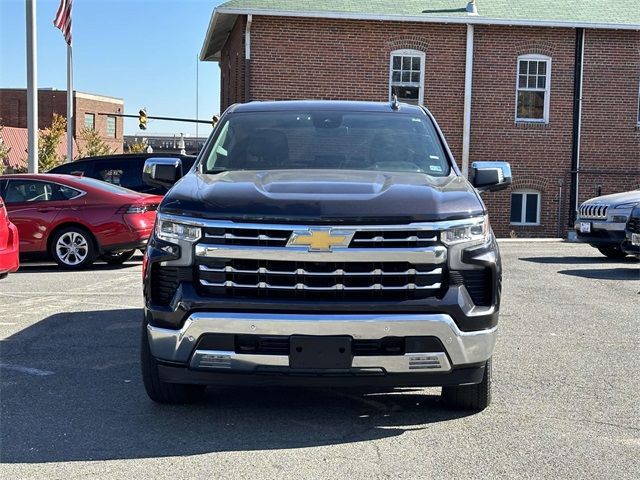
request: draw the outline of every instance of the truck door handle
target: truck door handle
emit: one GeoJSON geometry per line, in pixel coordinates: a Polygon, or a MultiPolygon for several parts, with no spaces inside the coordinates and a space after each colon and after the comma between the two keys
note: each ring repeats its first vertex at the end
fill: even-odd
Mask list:
{"type": "Polygon", "coordinates": [[[42,207],[37,209],[37,211],[41,213],[48,213],[53,211],[54,210],[53,208],[49,208],[42,207]]]}

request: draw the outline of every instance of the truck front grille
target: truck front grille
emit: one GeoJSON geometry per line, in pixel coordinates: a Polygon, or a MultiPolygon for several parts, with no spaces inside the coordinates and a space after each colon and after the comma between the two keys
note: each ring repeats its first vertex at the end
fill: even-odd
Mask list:
{"type": "Polygon", "coordinates": [[[441,266],[425,264],[413,264],[406,262],[314,262],[220,259],[213,261],[199,259],[197,266],[198,283],[202,293],[220,295],[281,298],[285,297],[298,298],[374,299],[383,300],[399,298],[425,298],[436,295],[442,290],[443,270],[441,266]]]}
{"type": "Polygon", "coordinates": [[[582,219],[602,219],[606,220],[608,211],[608,205],[596,204],[584,204],[580,206],[579,213],[579,217],[582,219]]]}
{"type": "MultiPolygon", "coordinates": [[[[213,228],[209,227],[204,229],[202,241],[209,245],[226,245],[268,247],[285,247],[295,229],[264,229],[227,227],[213,228]]],[[[400,248],[423,247],[435,244],[438,240],[437,232],[421,230],[367,230],[356,231],[350,243],[348,248],[400,248]]]]}

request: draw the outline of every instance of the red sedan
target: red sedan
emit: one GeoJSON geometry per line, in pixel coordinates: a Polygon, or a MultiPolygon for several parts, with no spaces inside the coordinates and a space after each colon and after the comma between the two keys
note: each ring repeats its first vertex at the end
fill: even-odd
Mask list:
{"type": "Polygon", "coordinates": [[[19,246],[18,233],[17,229],[13,223],[9,221],[2,197],[0,197],[0,279],[5,278],[8,274],[17,270],[19,266],[19,246]]]}
{"type": "Polygon", "coordinates": [[[62,268],[77,269],[90,265],[99,257],[109,263],[117,264],[129,260],[137,248],[144,248],[154,226],[156,209],[163,197],[140,193],[90,178],[67,175],[43,174],[18,174],[0,176],[0,195],[4,196],[9,217],[18,229],[21,254],[48,253],[62,268]]]}

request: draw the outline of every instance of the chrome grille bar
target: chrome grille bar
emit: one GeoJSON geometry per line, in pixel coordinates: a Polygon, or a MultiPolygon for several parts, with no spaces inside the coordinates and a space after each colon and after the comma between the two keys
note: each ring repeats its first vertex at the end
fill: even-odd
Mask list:
{"type": "Polygon", "coordinates": [[[365,243],[382,242],[386,243],[401,242],[416,242],[420,241],[425,242],[433,242],[437,241],[437,236],[430,237],[426,238],[421,238],[415,235],[411,235],[404,238],[386,238],[383,236],[376,236],[369,238],[354,238],[351,243],[365,243]]]}
{"type": "Polygon", "coordinates": [[[607,217],[609,206],[600,204],[587,204],[580,207],[579,213],[581,218],[602,219],[606,219],[607,217]]]}
{"type": "Polygon", "coordinates": [[[270,241],[287,241],[289,237],[273,237],[268,235],[262,234],[251,236],[236,235],[231,233],[227,233],[220,235],[205,233],[205,238],[213,239],[226,240],[247,240],[270,241]]]}
{"type": "Polygon", "coordinates": [[[436,268],[427,271],[411,268],[404,271],[394,271],[386,272],[381,269],[376,269],[364,272],[350,272],[340,268],[330,272],[315,272],[300,268],[290,271],[286,271],[274,270],[263,267],[255,269],[239,269],[231,266],[217,267],[210,267],[200,263],[199,270],[204,272],[221,273],[248,274],[263,274],[286,275],[328,276],[386,276],[409,275],[442,275],[442,268],[436,268]]]}
{"type": "Polygon", "coordinates": [[[446,262],[447,254],[446,248],[442,246],[403,248],[336,248],[331,251],[323,252],[308,251],[307,247],[253,247],[229,245],[196,244],[195,249],[195,255],[202,258],[219,259],[236,259],[255,260],[325,262],[371,262],[373,258],[376,262],[393,261],[402,261],[417,264],[442,264],[446,262]]]}
{"type": "Polygon", "coordinates": [[[339,283],[332,286],[322,287],[315,287],[300,283],[291,286],[279,285],[272,285],[265,282],[259,282],[255,284],[243,284],[232,281],[216,282],[211,282],[203,279],[199,279],[201,284],[208,287],[228,287],[235,288],[258,289],[285,290],[333,291],[359,291],[382,290],[436,290],[441,287],[441,283],[436,283],[424,286],[419,286],[414,283],[410,283],[400,286],[385,286],[379,283],[375,283],[369,286],[357,287],[349,286],[339,283]]]}

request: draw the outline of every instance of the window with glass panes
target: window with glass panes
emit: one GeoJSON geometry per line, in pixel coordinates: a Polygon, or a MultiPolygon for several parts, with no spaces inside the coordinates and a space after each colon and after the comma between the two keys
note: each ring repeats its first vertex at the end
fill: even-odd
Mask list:
{"type": "Polygon", "coordinates": [[[541,196],[539,192],[535,191],[520,191],[511,193],[511,206],[510,223],[518,225],[538,225],[540,222],[540,202],[541,196]]]}
{"type": "Polygon", "coordinates": [[[537,55],[528,55],[518,57],[517,94],[516,121],[529,122],[548,122],[551,58],[537,55]]]}
{"type": "Polygon", "coordinates": [[[108,138],[116,138],[116,117],[114,116],[107,116],[106,123],[106,134],[108,138]]]}
{"type": "Polygon", "coordinates": [[[390,101],[394,93],[400,102],[415,104],[423,104],[423,92],[424,70],[425,56],[424,52],[413,50],[398,50],[391,53],[390,78],[390,101]]]}
{"type": "Polygon", "coordinates": [[[86,129],[94,130],[95,128],[95,115],[90,113],[85,113],[84,116],[84,125],[86,129]]]}

